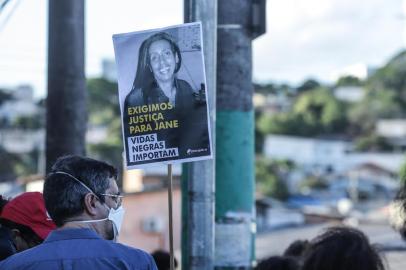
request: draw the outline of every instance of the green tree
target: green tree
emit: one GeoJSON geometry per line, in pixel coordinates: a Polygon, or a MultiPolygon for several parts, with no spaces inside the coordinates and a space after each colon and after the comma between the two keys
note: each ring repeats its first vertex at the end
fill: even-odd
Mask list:
{"type": "Polygon", "coordinates": [[[281,134],[301,136],[315,136],[323,134],[345,133],[344,129],[347,121],[346,116],[346,108],[344,104],[335,99],[328,89],[322,88],[318,88],[318,89],[307,91],[299,96],[295,103],[291,112],[279,113],[271,116],[264,114],[257,119],[256,128],[263,134],[281,134]]]}
{"type": "Polygon", "coordinates": [[[306,91],[313,90],[318,88],[321,87],[321,84],[317,81],[313,79],[309,79],[304,82],[296,89],[298,94],[300,94],[306,91]]]}
{"type": "Polygon", "coordinates": [[[396,94],[392,91],[388,90],[384,91],[374,91],[370,90],[362,101],[350,107],[348,111],[348,117],[353,135],[357,136],[362,135],[368,135],[374,132],[376,122],[381,118],[395,118],[402,117],[402,113],[403,109],[401,105],[397,100],[396,94]]]}
{"type": "Polygon", "coordinates": [[[384,66],[376,71],[366,82],[365,87],[366,95],[362,101],[350,106],[348,112],[348,119],[350,124],[348,130],[352,136],[360,137],[357,143],[357,147],[364,150],[377,148],[380,149],[387,148],[386,143],[374,135],[376,122],[382,118],[404,118],[406,114],[406,52],[404,51],[394,57],[384,66]]]}
{"type": "Polygon", "coordinates": [[[288,195],[289,195],[287,186],[285,180],[287,173],[294,165],[290,162],[286,161],[273,161],[259,156],[256,160],[256,179],[257,187],[258,191],[268,196],[271,196],[283,200],[287,199],[288,195]]]}
{"type": "Polygon", "coordinates": [[[406,185],[406,157],[399,171],[399,178],[401,182],[402,185],[406,185]]]}
{"type": "Polygon", "coordinates": [[[329,90],[325,88],[319,88],[300,95],[293,108],[293,112],[296,117],[300,117],[308,127],[314,135],[322,133],[342,133],[346,122],[345,108],[344,104],[335,99],[329,90]]]}
{"type": "Polygon", "coordinates": [[[38,152],[39,151],[35,150],[29,153],[23,154],[16,154],[7,152],[4,148],[0,147],[0,182],[11,181],[20,176],[33,174],[33,173],[37,172],[38,152]]]}
{"type": "Polygon", "coordinates": [[[396,98],[395,99],[401,106],[403,109],[406,104],[406,51],[402,51],[394,57],[383,67],[377,70],[377,72],[368,80],[367,85],[367,89],[372,92],[376,92],[389,91],[393,92],[396,98]]]}
{"type": "Polygon", "coordinates": [[[94,78],[87,81],[87,87],[89,96],[88,100],[89,116],[89,123],[95,125],[108,125],[111,120],[115,119],[120,118],[120,111],[117,88],[118,89],[117,84],[106,80],[102,78],[94,78]]]}
{"type": "Polygon", "coordinates": [[[253,84],[255,92],[260,93],[266,95],[275,94],[273,95],[283,93],[287,95],[290,95],[295,92],[295,89],[287,84],[277,84],[271,83],[261,84],[255,83],[253,84]]]}
{"type": "Polygon", "coordinates": [[[370,135],[361,136],[356,139],[355,144],[355,150],[358,151],[365,151],[363,152],[370,151],[389,151],[393,150],[393,146],[390,145],[385,138],[378,136],[375,134],[368,134],[370,135]]]}
{"type": "Polygon", "coordinates": [[[22,129],[27,130],[27,129],[31,130],[35,130],[39,129],[44,126],[43,125],[42,120],[40,115],[35,115],[31,116],[23,116],[17,117],[12,125],[13,127],[22,129]]]}
{"type": "Polygon", "coordinates": [[[277,93],[278,89],[277,85],[273,84],[274,83],[270,83],[264,84],[255,83],[253,84],[255,92],[258,93],[265,94],[265,95],[269,94],[273,94],[277,93]]]}
{"type": "Polygon", "coordinates": [[[349,76],[344,76],[339,78],[336,83],[335,86],[335,87],[346,86],[363,86],[364,82],[362,81],[358,78],[354,76],[348,75],[349,76]]]}
{"type": "Polygon", "coordinates": [[[313,129],[307,125],[301,115],[297,115],[291,112],[285,113],[279,113],[275,115],[270,116],[265,114],[261,115],[257,120],[256,127],[260,133],[264,136],[267,134],[280,134],[291,135],[304,136],[313,135],[313,129]]]}
{"type": "Polygon", "coordinates": [[[87,81],[87,87],[89,96],[88,100],[89,116],[89,125],[106,127],[108,136],[104,142],[95,144],[91,142],[88,143],[87,148],[90,154],[95,157],[111,163],[118,168],[122,168],[122,155],[123,149],[121,127],[121,118],[118,95],[118,88],[117,84],[106,80],[102,78],[94,78],[87,81]]]}

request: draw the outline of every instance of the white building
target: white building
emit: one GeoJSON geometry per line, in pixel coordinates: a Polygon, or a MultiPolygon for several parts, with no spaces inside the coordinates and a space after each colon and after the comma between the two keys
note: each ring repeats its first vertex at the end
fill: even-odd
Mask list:
{"type": "Polygon", "coordinates": [[[117,70],[116,65],[114,60],[107,59],[103,59],[102,62],[102,77],[107,80],[113,82],[117,81],[117,70]]]}
{"type": "Polygon", "coordinates": [[[270,114],[281,112],[285,112],[290,110],[292,106],[292,100],[287,95],[283,93],[275,94],[269,94],[265,95],[260,93],[254,93],[253,99],[253,103],[255,108],[267,113],[270,114]]]}
{"type": "Polygon", "coordinates": [[[16,88],[12,93],[13,99],[8,101],[4,102],[0,108],[0,118],[5,119],[10,122],[12,122],[19,117],[26,116],[32,116],[37,115],[40,111],[40,109],[33,99],[33,90],[31,86],[23,85],[16,88]]]}
{"type": "Polygon", "coordinates": [[[338,99],[343,101],[350,102],[352,103],[361,101],[364,97],[365,96],[365,92],[363,88],[358,86],[341,86],[334,89],[334,96],[338,99]]]}
{"type": "Polygon", "coordinates": [[[376,126],[376,131],[377,135],[388,138],[406,138],[406,120],[404,119],[381,119],[377,121],[376,126]]]}
{"type": "Polygon", "coordinates": [[[13,97],[18,100],[24,100],[22,101],[32,102],[34,101],[33,97],[34,97],[33,93],[33,89],[32,86],[28,85],[19,85],[13,92],[13,97]]]}
{"type": "Polygon", "coordinates": [[[346,171],[360,164],[371,163],[393,172],[397,173],[404,159],[404,155],[399,153],[388,153],[352,152],[352,142],[340,140],[328,140],[307,138],[291,136],[277,135],[268,135],[265,140],[264,147],[264,155],[269,158],[276,159],[283,159],[290,160],[306,168],[313,169],[332,169],[337,172],[341,172],[346,171]]]}
{"type": "Polygon", "coordinates": [[[406,120],[402,119],[381,119],[377,121],[375,129],[377,135],[385,138],[394,146],[399,150],[403,150],[402,151],[406,150],[406,120]]]}
{"type": "Polygon", "coordinates": [[[311,167],[341,167],[345,152],[348,151],[351,146],[348,142],[335,140],[324,140],[300,137],[280,135],[268,135],[265,140],[264,147],[264,155],[269,158],[278,159],[286,159],[291,160],[298,164],[311,167]]]}
{"type": "Polygon", "coordinates": [[[19,154],[28,153],[36,149],[40,150],[44,150],[45,140],[45,130],[41,129],[37,130],[31,130],[9,129],[4,130],[0,130],[0,144],[7,152],[19,154]]]}

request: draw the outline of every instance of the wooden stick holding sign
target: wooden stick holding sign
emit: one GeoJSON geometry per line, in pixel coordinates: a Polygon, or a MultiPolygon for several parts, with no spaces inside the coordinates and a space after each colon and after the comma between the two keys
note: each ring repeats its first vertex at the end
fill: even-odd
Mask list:
{"type": "Polygon", "coordinates": [[[172,205],[173,202],[172,197],[172,189],[173,179],[172,168],[172,164],[168,164],[168,181],[169,179],[168,188],[168,201],[169,229],[170,249],[170,270],[174,270],[174,256],[173,237],[173,232],[172,205]]]}

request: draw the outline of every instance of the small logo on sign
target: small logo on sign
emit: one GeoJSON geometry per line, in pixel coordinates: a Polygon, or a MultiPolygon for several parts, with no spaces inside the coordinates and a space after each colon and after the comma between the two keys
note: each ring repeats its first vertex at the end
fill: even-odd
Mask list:
{"type": "Polygon", "coordinates": [[[200,149],[189,149],[186,151],[188,155],[194,154],[195,153],[206,152],[207,150],[207,148],[202,148],[200,149]]]}

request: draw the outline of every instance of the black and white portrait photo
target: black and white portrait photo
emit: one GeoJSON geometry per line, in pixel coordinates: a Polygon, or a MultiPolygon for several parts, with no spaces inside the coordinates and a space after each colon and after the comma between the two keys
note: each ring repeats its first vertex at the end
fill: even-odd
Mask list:
{"type": "Polygon", "coordinates": [[[178,26],[153,30],[114,35],[113,38],[118,74],[119,96],[121,109],[124,144],[126,156],[127,168],[133,168],[152,163],[165,163],[195,161],[211,158],[211,151],[210,128],[208,120],[208,110],[204,69],[200,23],[191,23],[178,26]]]}

